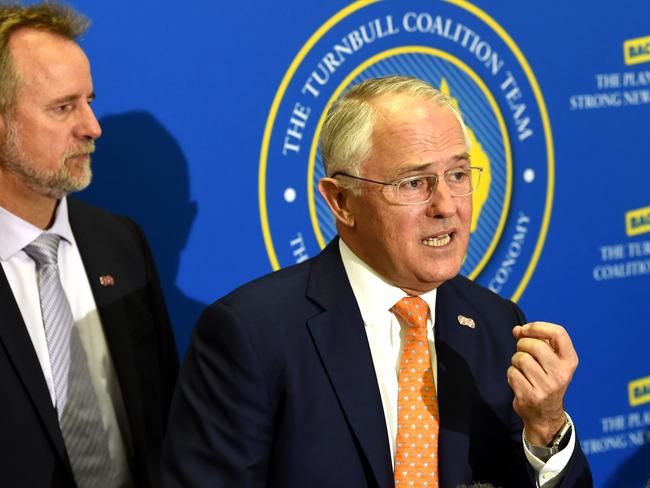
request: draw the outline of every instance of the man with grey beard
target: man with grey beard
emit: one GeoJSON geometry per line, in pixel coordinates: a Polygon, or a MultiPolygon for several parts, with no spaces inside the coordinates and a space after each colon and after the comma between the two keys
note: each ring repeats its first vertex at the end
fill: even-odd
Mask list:
{"type": "Polygon", "coordinates": [[[94,93],[88,58],[74,40],[85,31],[89,20],[69,9],[52,3],[26,6],[0,5],[0,318],[0,408],[0,437],[4,446],[0,467],[4,486],[146,487],[159,485],[158,463],[178,362],[174,339],[153,260],[143,232],[128,218],[118,217],[68,197],[69,193],[84,189],[91,181],[90,156],[102,131],[91,107],[94,93]]]}

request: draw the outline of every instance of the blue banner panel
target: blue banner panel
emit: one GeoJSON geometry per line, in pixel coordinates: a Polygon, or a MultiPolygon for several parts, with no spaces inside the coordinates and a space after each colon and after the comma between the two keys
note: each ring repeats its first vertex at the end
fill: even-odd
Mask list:
{"type": "Polygon", "coordinates": [[[91,60],[97,98],[94,107],[104,131],[94,161],[95,182],[81,197],[138,220],[151,241],[171,312],[180,350],[185,351],[195,320],[204,306],[250,279],[314,256],[336,234],[333,221],[315,186],[323,173],[317,142],[326,108],[348,86],[369,77],[391,74],[420,76],[449,94],[465,116],[473,144],[471,157],[485,168],[481,191],[473,196],[475,211],[471,242],[462,272],[503,296],[519,302],[529,319],[563,324],[570,333],[581,361],[566,398],[566,408],[574,419],[598,487],[644,487],[650,477],[650,363],[647,353],[650,321],[650,193],[648,135],[650,124],[650,2],[639,0],[552,3],[544,2],[436,0],[300,2],[219,2],[200,0],[184,3],[75,0],[71,3],[94,21],[81,43],[91,60]]]}

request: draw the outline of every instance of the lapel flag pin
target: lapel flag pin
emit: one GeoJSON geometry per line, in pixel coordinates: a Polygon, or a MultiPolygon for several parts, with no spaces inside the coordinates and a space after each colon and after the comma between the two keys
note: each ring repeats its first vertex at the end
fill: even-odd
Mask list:
{"type": "Polygon", "coordinates": [[[458,315],[457,319],[458,319],[459,324],[463,326],[466,326],[473,329],[476,327],[474,320],[470,318],[466,317],[462,315],[458,315]]]}
{"type": "Polygon", "coordinates": [[[99,279],[100,285],[104,287],[110,287],[114,285],[115,281],[112,275],[103,275],[99,277],[99,279]]]}

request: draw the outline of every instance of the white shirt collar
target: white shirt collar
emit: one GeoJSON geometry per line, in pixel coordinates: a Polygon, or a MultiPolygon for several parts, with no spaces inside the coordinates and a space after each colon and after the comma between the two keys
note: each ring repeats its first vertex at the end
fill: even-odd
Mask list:
{"type": "MultiPolygon", "coordinates": [[[[343,240],[339,238],[339,248],[344,267],[360,310],[365,325],[373,324],[380,322],[397,302],[408,295],[403,290],[388,283],[350,249],[343,240]]],[[[435,289],[419,296],[430,306],[430,316],[434,318],[437,290],[435,289]]]]}
{"type": "MultiPolygon", "coordinates": [[[[43,230],[24,220],[1,207],[0,208],[0,233],[2,237],[0,240],[0,260],[8,260],[39,236],[43,230]]],[[[56,234],[71,244],[74,240],[68,217],[67,198],[63,197],[59,202],[56,209],[54,223],[46,232],[56,234]]]]}

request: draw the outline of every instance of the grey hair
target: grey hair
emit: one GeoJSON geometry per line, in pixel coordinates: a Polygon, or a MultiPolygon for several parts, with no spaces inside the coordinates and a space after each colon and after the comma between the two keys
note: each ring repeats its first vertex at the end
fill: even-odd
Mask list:
{"type": "Polygon", "coordinates": [[[320,147],[325,174],[329,177],[338,172],[343,172],[355,176],[360,176],[360,166],[369,157],[372,146],[372,135],[377,115],[377,111],[372,101],[387,95],[401,95],[412,98],[429,100],[435,105],[449,110],[459,120],[468,149],[470,145],[470,140],[461,114],[449,96],[441,92],[428,83],[415,77],[396,76],[368,79],[352,87],[333,104],[327,115],[320,134],[320,147]]]}

